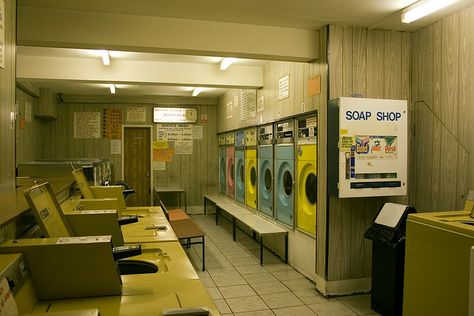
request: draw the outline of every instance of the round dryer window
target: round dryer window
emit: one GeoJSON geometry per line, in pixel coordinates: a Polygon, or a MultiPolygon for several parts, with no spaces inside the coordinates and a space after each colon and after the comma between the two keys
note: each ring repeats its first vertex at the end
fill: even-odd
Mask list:
{"type": "Polygon", "coordinates": [[[292,194],[293,184],[293,179],[291,174],[289,171],[285,171],[284,175],[283,176],[283,185],[284,191],[287,197],[288,197],[292,194]]]}
{"type": "Polygon", "coordinates": [[[235,174],[234,175],[235,171],[234,168],[234,164],[232,161],[230,168],[231,168],[231,172],[230,175],[232,180],[234,180],[235,174]]]}
{"type": "Polygon", "coordinates": [[[252,166],[250,173],[250,179],[252,186],[255,186],[256,182],[256,171],[255,167],[252,166]]]}
{"type": "Polygon", "coordinates": [[[243,181],[244,181],[245,177],[244,170],[244,165],[241,165],[240,168],[240,180],[243,181]]]}
{"type": "Polygon", "coordinates": [[[305,191],[307,200],[312,204],[316,204],[317,188],[317,179],[315,174],[314,173],[310,173],[306,178],[305,187],[305,191]]]}
{"type": "Polygon", "coordinates": [[[271,171],[267,168],[265,171],[264,179],[265,181],[265,187],[267,191],[270,191],[272,187],[272,176],[271,171]]]}

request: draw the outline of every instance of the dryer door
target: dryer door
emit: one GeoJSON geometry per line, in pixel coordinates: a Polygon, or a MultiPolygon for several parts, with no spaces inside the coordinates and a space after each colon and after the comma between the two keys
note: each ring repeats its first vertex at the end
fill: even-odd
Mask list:
{"type": "Polygon", "coordinates": [[[293,225],[294,205],[294,181],[293,166],[292,161],[280,160],[278,163],[277,181],[276,196],[276,218],[282,222],[289,225],[293,225]]]}
{"type": "Polygon", "coordinates": [[[243,152],[236,152],[236,183],[235,182],[236,193],[235,198],[239,201],[243,203],[244,203],[245,185],[245,167],[243,155],[243,152]]]}
{"type": "Polygon", "coordinates": [[[317,177],[314,163],[307,161],[298,162],[298,168],[299,172],[298,187],[297,212],[297,227],[313,235],[316,235],[316,213],[317,191],[317,177]]]}
{"type": "Polygon", "coordinates": [[[273,168],[271,161],[267,159],[263,159],[261,163],[259,171],[259,181],[258,185],[259,203],[259,210],[264,213],[268,215],[273,216],[273,176],[272,172],[273,168]]]}

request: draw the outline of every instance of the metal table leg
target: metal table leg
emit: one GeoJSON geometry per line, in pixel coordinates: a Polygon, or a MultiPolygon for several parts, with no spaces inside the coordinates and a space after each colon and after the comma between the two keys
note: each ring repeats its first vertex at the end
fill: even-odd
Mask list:
{"type": "Polygon", "coordinates": [[[236,219],[233,215],[232,220],[232,225],[233,227],[232,226],[233,232],[233,241],[236,241],[236,219]]]}
{"type": "Polygon", "coordinates": [[[203,246],[202,253],[202,271],[205,271],[205,238],[206,237],[202,236],[202,248],[203,246]]]}
{"type": "Polygon", "coordinates": [[[261,235],[259,236],[260,244],[260,263],[262,267],[263,265],[263,236],[261,235]]]}
{"type": "Polygon", "coordinates": [[[288,231],[285,235],[285,263],[288,264],[288,231]]]}

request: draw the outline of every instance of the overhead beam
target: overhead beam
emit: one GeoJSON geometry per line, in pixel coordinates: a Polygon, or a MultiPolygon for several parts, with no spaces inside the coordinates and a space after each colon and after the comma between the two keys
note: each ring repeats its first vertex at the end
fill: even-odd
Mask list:
{"type": "Polygon", "coordinates": [[[263,67],[234,65],[225,71],[221,71],[218,64],[208,64],[144,61],[113,59],[109,66],[104,66],[100,58],[79,58],[20,55],[17,58],[17,78],[35,80],[69,80],[83,82],[109,82],[133,84],[146,84],[214,87],[231,88],[259,88],[263,86],[263,67]]]}
{"type": "Polygon", "coordinates": [[[28,7],[18,7],[18,22],[17,39],[18,45],[75,48],[87,48],[132,51],[230,57],[308,62],[318,58],[319,40],[319,32],[315,30],[208,21],[119,14],[64,10],[28,7]]]}

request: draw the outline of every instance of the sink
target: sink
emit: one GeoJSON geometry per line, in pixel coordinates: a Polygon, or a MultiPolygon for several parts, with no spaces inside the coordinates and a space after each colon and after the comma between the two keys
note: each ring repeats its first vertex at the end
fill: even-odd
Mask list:
{"type": "Polygon", "coordinates": [[[157,273],[159,270],[158,266],[150,262],[139,260],[135,260],[123,259],[118,261],[117,260],[118,264],[119,271],[121,275],[138,274],[157,273]]]}

